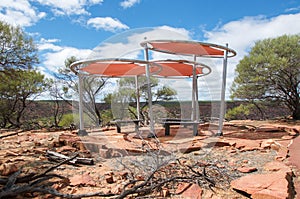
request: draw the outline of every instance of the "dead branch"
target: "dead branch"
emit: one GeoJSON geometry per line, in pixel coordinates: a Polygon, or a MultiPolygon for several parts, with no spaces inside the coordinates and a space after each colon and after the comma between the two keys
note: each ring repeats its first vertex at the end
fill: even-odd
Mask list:
{"type": "MultiPolygon", "coordinates": [[[[4,190],[10,187],[16,183],[27,183],[40,178],[46,176],[46,174],[52,171],[60,166],[69,162],[76,158],[78,155],[79,154],[75,154],[74,156],[68,159],[63,161],[58,164],[51,167],[44,172],[40,174],[31,173],[25,176],[21,177],[19,177],[21,170],[18,171],[13,174],[8,178],[4,178],[0,179],[0,184],[2,185],[6,185],[1,189],[4,190]]],[[[49,176],[60,178],[65,178],[56,174],[52,174],[49,176]]]]}
{"type": "Polygon", "coordinates": [[[26,131],[24,130],[18,130],[18,131],[8,134],[1,135],[0,138],[0,139],[12,136],[17,135],[20,133],[22,133],[26,131]]]}
{"type": "MultiPolygon", "coordinates": [[[[46,156],[50,159],[54,160],[55,161],[68,160],[71,158],[67,156],[53,151],[48,150],[46,153],[46,156]]],[[[75,158],[70,161],[68,161],[69,163],[74,164],[78,164],[93,165],[94,163],[93,159],[89,158],[81,158],[77,157],[75,158]]]]}
{"type": "Polygon", "coordinates": [[[14,197],[15,196],[26,193],[32,193],[36,192],[45,194],[49,194],[60,197],[65,198],[75,198],[73,199],[79,198],[95,196],[106,197],[110,197],[116,195],[111,193],[105,194],[102,192],[91,193],[74,195],[72,194],[67,194],[61,193],[51,187],[51,186],[57,182],[48,180],[55,178],[67,179],[65,177],[55,174],[46,174],[57,168],[63,164],[67,163],[74,160],[78,155],[77,153],[72,157],[67,159],[52,167],[51,167],[44,172],[40,174],[31,174],[20,178],[21,170],[18,171],[13,174],[7,179],[1,179],[1,183],[5,182],[5,186],[0,190],[0,198],[14,197]]]}
{"type": "Polygon", "coordinates": [[[0,198],[15,196],[26,193],[36,193],[49,194],[64,198],[80,198],[96,196],[103,197],[107,197],[115,199],[122,199],[132,195],[138,197],[146,196],[152,193],[161,191],[162,187],[169,187],[173,184],[181,182],[194,183],[198,184],[202,187],[205,186],[214,187],[221,182],[225,175],[221,170],[216,172],[216,168],[214,164],[203,164],[196,162],[192,164],[184,163],[179,160],[175,162],[169,162],[165,164],[160,164],[156,169],[151,171],[149,175],[145,176],[145,180],[139,180],[133,179],[123,186],[123,190],[119,195],[112,193],[107,194],[100,192],[91,193],[74,195],[61,193],[51,187],[56,182],[51,179],[55,178],[66,179],[65,177],[49,173],[61,165],[69,162],[77,158],[78,154],[48,169],[40,174],[30,175],[23,177],[19,177],[21,170],[13,174],[7,179],[4,181],[6,182],[0,193],[0,198]]]}
{"type": "MultiPolygon", "coordinates": [[[[145,180],[138,180],[134,179],[130,181],[124,185],[123,190],[115,199],[122,199],[128,196],[134,195],[134,197],[140,197],[148,195],[154,192],[159,192],[162,187],[167,187],[173,184],[177,184],[180,182],[195,183],[202,187],[206,187],[211,189],[221,183],[229,183],[228,177],[225,172],[219,171],[214,164],[208,164],[208,165],[196,163],[192,164],[185,164],[179,161],[175,163],[171,163],[162,165],[152,172],[149,175],[145,180]]],[[[128,168],[129,166],[127,165],[127,170],[133,170],[132,168],[128,168]]],[[[223,186],[218,187],[224,187],[223,186]]]]}
{"type": "Polygon", "coordinates": [[[44,187],[43,189],[47,190],[49,188],[46,188],[52,186],[54,182],[49,182],[50,179],[54,178],[58,178],[65,179],[65,177],[55,174],[46,174],[52,171],[61,165],[66,163],[69,161],[71,161],[76,158],[78,154],[76,154],[76,155],[48,169],[44,172],[40,174],[35,174],[33,175],[31,174],[20,179],[24,182],[20,183],[18,179],[18,178],[21,173],[21,169],[13,174],[7,179],[5,180],[0,181],[2,182],[6,182],[4,187],[1,190],[0,194],[0,198],[16,196],[22,193],[33,192],[35,192],[36,188],[39,188],[44,187]]]}

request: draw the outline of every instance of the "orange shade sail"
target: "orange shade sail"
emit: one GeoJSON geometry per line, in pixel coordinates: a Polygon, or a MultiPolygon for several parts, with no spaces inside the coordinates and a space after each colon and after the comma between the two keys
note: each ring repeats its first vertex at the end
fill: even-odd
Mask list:
{"type": "MultiPolygon", "coordinates": [[[[97,75],[105,77],[127,77],[145,75],[146,71],[145,66],[148,62],[143,61],[139,60],[127,59],[99,59],[95,60],[85,60],[76,62],[71,65],[71,70],[76,73],[80,71],[87,75],[97,75]]],[[[151,68],[151,72],[157,71],[159,70],[158,66],[151,68]]]]}
{"type": "Polygon", "coordinates": [[[137,76],[144,75],[145,73],[145,67],[137,64],[135,63],[110,63],[97,62],[89,64],[85,67],[81,68],[81,70],[89,74],[94,74],[109,77],[120,77],[127,76],[125,77],[133,76],[137,76]]]}
{"type": "Polygon", "coordinates": [[[141,45],[142,46],[152,50],[165,53],[181,55],[198,56],[198,57],[202,56],[207,57],[223,57],[226,50],[229,54],[228,57],[231,57],[236,55],[235,51],[227,47],[214,44],[199,42],[190,41],[172,40],[154,40],[150,41],[142,42],[141,45]]]}
{"type": "Polygon", "coordinates": [[[188,61],[184,60],[168,60],[154,61],[150,62],[137,60],[125,59],[98,59],[100,60],[95,60],[75,62],[75,63],[71,65],[71,69],[78,72],[78,70],[88,75],[97,75],[105,77],[126,77],[141,76],[146,75],[146,65],[149,64],[150,74],[157,77],[193,77],[193,67],[195,64],[195,75],[202,75],[210,73],[210,68],[203,64],[188,61]],[[208,69],[204,73],[204,68],[208,69]],[[81,68],[77,68],[78,65],[81,68]]]}
{"type": "Polygon", "coordinates": [[[207,66],[203,64],[199,63],[192,62],[184,60],[185,61],[179,60],[162,60],[160,61],[154,61],[149,64],[152,66],[157,66],[161,67],[161,69],[158,73],[154,74],[154,76],[161,77],[192,77],[193,75],[193,68],[195,64],[195,74],[196,76],[205,75],[209,74],[211,71],[210,67],[207,66]],[[208,70],[204,70],[205,67],[208,70]]]}

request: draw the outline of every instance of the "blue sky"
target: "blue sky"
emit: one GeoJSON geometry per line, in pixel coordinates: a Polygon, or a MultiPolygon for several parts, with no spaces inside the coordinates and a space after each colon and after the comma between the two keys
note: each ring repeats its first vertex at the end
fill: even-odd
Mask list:
{"type": "MultiPolygon", "coordinates": [[[[49,76],[49,72],[56,71],[64,65],[64,60],[72,55],[85,60],[94,52],[96,47],[102,47],[103,51],[96,56],[125,56],[133,58],[140,58],[138,54],[132,52],[143,38],[196,40],[224,45],[228,43],[230,48],[236,50],[238,54],[235,58],[231,58],[228,63],[227,86],[227,98],[229,94],[229,89],[234,78],[234,69],[239,60],[245,56],[257,40],[275,37],[285,34],[300,34],[300,0],[253,0],[249,1],[223,0],[206,1],[200,0],[98,0],[2,0],[0,6],[0,19],[14,25],[19,25],[34,38],[40,51],[39,55],[41,62],[38,67],[44,73],[49,76]],[[111,49],[107,51],[107,43],[112,43],[111,49]],[[104,55],[104,50],[110,54],[104,55]]],[[[200,97],[215,99],[214,91],[220,91],[220,61],[211,62],[214,73],[199,82],[200,87],[203,86],[204,91],[200,93],[200,97]]],[[[187,96],[187,91],[184,87],[191,82],[184,83],[173,80],[166,83],[177,89],[182,96],[187,96]]],[[[155,59],[161,55],[153,55],[155,59]]]]}

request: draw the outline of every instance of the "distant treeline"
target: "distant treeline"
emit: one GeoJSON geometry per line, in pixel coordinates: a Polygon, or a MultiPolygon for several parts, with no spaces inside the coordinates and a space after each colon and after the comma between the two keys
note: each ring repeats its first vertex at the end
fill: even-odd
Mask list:
{"type": "MultiPolygon", "coordinates": [[[[281,105],[274,102],[273,103],[265,104],[263,110],[258,110],[254,109],[247,115],[242,115],[240,119],[253,119],[257,120],[266,119],[271,119],[279,117],[287,117],[289,113],[288,109],[281,105]]],[[[180,117],[184,117],[189,118],[191,114],[192,107],[191,106],[192,103],[189,101],[160,101],[153,104],[154,108],[159,107],[160,111],[172,112],[175,116],[180,117]]],[[[55,102],[50,100],[45,100],[41,101],[36,101],[30,104],[27,110],[26,119],[30,119],[47,118],[53,116],[53,107],[55,106],[55,102]]],[[[220,101],[199,101],[199,109],[200,117],[219,117],[220,101]]],[[[70,106],[67,102],[61,101],[61,106],[64,107],[64,114],[74,113],[78,112],[73,108],[77,106],[78,102],[74,102],[74,106],[70,106]]],[[[244,103],[245,102],[239,101],[226,101],[226,109],[227,111],[244,103]]],[[[98,103],[97,105],[101,111],[105,111],[111,109],[111,104],[105,103],[98,103]]]]}

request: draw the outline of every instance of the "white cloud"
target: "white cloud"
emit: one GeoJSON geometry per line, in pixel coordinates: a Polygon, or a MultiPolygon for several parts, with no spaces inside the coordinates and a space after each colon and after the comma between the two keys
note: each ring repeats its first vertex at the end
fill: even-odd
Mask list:
{"type": "MultiPolygon", "coordinates": [[[[300,34],[300,13],[292,14],[280,15],[276,17],[271,18],[267,18],[263,16],[245,17],[240,20],[230,22],[226,24],[211,31],[206,31],[205,36],[208,42],[224,45],[229,44],[229,47],[237,51],[237,56],[233,58],[228,58],[227,85],[227,92],[229,95],[229,89],[233,81],[235,73],[235,68],[238,63],[244,56],[248,54],[249,50],[253,47],[256,41],[261,40],[268,38],[274,38],[286,34],[300,34]]],[[[216,64],[220,69],[222,65],[221,61],[219,64],[216,64]]]]}
{"type": "Polygon", "coordinates": [[[44,66],[49,70],[53,72],[57,72],[58,70],[59,69],[64,66],[64,63],[66,59],[72,56],[74,56],[79,59],[83,59],[90,54],[91,51],[87,49],[79,49],[71,47],[60,47],[62,48],[58,51],[45,53],[44,56],[45,61],[43,63],[44,66]]]}
{"type": "Polygon", "coordinates": [[[129,8],[136,4],[140,2],[140,0],[124,0],[126,1],[122,1],[120,4],[122,8],[123,7],[125,9],[129,8]]]}
{"type": "Polygon", "coordinates": [[[114,19],[110,17],[95,17],[97,18],[92,18],[87,21],[87,25],[89,25],[97,29],[102,29],[106,31],[109,31],[114,32],[118,30],[127,29],[129,29],[130,28],[126,25],[122,23],[117,19],[114,19]]]}
{"type": "Polygon", "coordinates": [[[289,12],[298,11],[300,10],[300,6],[291,8],[285,10],[285,12],[289,12]]]}
{"type": "Polygon", "coordinates": [[[237,21],[233,21],[226,24],[219,28],[212,31],[206,32],[205,36],[209,42],[214,42],[222,44],[229,43],[230,46],[238,51],[239,57],[244,55],[248,52],[249,48],[253,46],[256,41],[268,38],[272,38],[280,36],[286,34],[296,34],[300,33],[300,13],[296,14],[282,15],[269,19],[262,16],[252,17],[246,17],[242,19],[237,21]]]}
{"type": "Polygon", "coordinates": [[[66,1],[60,0],[34,0],[36,1],[43,5],[49,6],[54,14],[59,15],[81,15],[85,14],[89,15],[89,12],[84,8],[91,5],[100,4],[104,1],[102,0],[64,0],[66,1]]]}
{"type": "Polygon", "coordinates": [[[2,0],[1,4],[0,5],[0,16],[1,20],[13,25],[18,25],[23,27],[32,25],[38,21],[46,16],[46,12],[38,12],[35,7],[31,6],[28,0],[2,0]]]}
{"type": "MultiPolygon", "coordinates": [[[[169,35],[169,36],[171,40],[173,36],[174,37],[177,37],[172,39],[191,39],[190,38],[190,32],[187,30],[183,28],[176,28],[168,26],[164,25],[166,26],[161,26],[156,28],[159,30],[164,30],[169,31],[174,33],[171,35],[169,35]]],[[[165,35],[164,37],[166,37],[165,35]]]]}
{"type": "Polygon", "coordinates": [[[31,3],[37,2],[41,5],[50,8],[54,15],[91,15],[86,9],[87,7],[92,5],[101,4],[104,0],[64,0],[66,1],[60,0],[2,0],[0,6],[0,18],[1,20],[13,25],[19,25],[23,27],[35,25],[34,24],[38,21],[46,16],[46,12],[41,12],[37,9],[40,7],[36,7],[31,3]]]}
{"type": "Polygon", "coordinates": [[[160,81],[160,85],[167,86],[172,88],[177,91],[176,99],[180,101],[182,101],[191,100],[192,96],[192,85],[191,81],[187,81],[187,79],[167,79],[161,78],[160,81]]]}
{"type": "Polygon", "coordinates": [[[43,43],[51,43],[60,42],[60,40],[58,39],[48,39],[42,38],[40,42],[43,43]]]}
{"type": "Polygon", "coordinates": [[[54,51],[58,51],[62,49],[62,47],[54,44],[54,43],[60,41],[57,39],[46,39],[42,38],[40,42],[38,44],[38,49],[41,51],[45,50],[50,51],[48,50],[54,51]]]}
{"type": "Polygon", "coordinates": [[[41,39],[40,44],[39,42],[38,47],[40,51],[46,52],[42,54],[42,66],[38,68],[41,69],[43,73],[47,74],[49,71],[52,72],[57,72],[60,68],[64,67],[64,63],[66,59],[72,56],[74,56],[78,59],[86,59],[91,52],[91,50],[87,49],[78,49],[73,47],[56,45],[55,43],[59,41],[60,40],[54,39],[41,39]]]}
{"type": "MultiPolygon", "coordinates": [[[[189,32],[182,28],[174,28],[167,26],[160,26],[162,27],[133,29],[128,31],[123,32],[112,37],[104,41],[94,49],[93,53],[91,54],[90,58],[110,58],[115,57],[120,58],[143,59],[142,52],[143,49],[140,43],[146,40],[167,39],[172,39],[185,40],[190,39],[189,32]]],[[[160,53],[153,53],[151,57],[157,59],[161,59],[167,55],[160,53]]]]}

